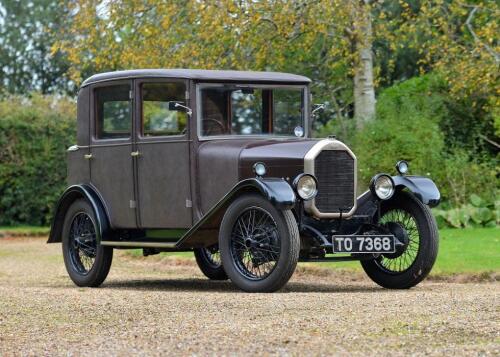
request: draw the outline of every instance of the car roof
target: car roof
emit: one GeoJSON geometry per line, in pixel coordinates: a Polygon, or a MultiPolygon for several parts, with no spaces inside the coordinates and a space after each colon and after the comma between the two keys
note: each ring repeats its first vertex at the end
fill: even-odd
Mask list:
{"type": "Polygon", "coordinates": [[[270,82],[275,83],[279,82],[308,84],[312,81],[308,78],[303,76],[293,74],[277,72],[236,71],[228,70],[211,70],[189,69],[140,69],[136,70],[131,70],[108,72],[97,74],[90,77],[83,82],[82,87],[95,83],[111,80],[141,78],[180,78],[189,79],[197,81],[208,81],[215,82],[220,81],[224,82],[228,81],[237,82],[270,82]]]}

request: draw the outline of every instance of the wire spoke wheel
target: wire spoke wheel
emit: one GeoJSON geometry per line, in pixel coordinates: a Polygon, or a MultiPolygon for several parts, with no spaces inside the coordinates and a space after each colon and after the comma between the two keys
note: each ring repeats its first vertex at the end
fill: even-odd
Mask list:
{"type": "Polygon", "coordinates": [[[280,256],[281,246],[281,241],[277,225],[271,214],[260,207],[249,207],[242,212],[237,219],[232,229],[231,238],[230,250],[236,266],[240,273],[249,279],[254,280],[262,280],[269,276],[277,265],[280,256]]]}
{"type": "Polygon", "coordinates": [[[100,245],[98,241],[98,237],[97,224],[98,220],[90,203],[83,199],[76,199],[68,208],[66,212],[62,229],[62,248],[65,266],[69,276],[74,283],[78,286],[91,287],[97,287],[101,285],[107,277],[112,263],[113,253],[113,248],[100,245]]]}
{"type": "Polygon", "coordinates": [[[222,264],[220,253],[219,249],[218,249],[217,245],[214,246],[206,248],[202,248],[202,253],[207,261],[208,264],[213,268],[217,268],[221,266],[222,264]]]}
{"type": "Polygon", "coordinates": [[[429,207],[425,205],[415,196],[409,192],[401,191],[391,199],[382,203],[380,209],[380,218],[377,223],[383,228],[393,234],[399,242],[394,253],[385,253],[372,260],[361,261],[361,265],[369,277],[382,287],[393,289],[408,289],[418,284],[430,273],[437,256],[439,241],[439,237],[436,223],[429,207]]]}
{"type": "Polygon", "coordinates": [[[414,217],[408,212],[402,209],[394,209],[387,212],[381,217],[380,224],[382,225],[397,224],[403,229],[404,233],[403,246],[400,253],[395,255],[382,255],[377,261],[381,268],[392,273],[400,273],[406,271],[412,266],[416,259],[420,249],[420,235],[415,217],[414,217]]]}
{"type": "Polygon", "coordinates": [[[212,280],[225,280],[228,278],[222,263],[222,259],[218,244],[215,244],[209,247],[197,248],[193,251],[199,268],[205,276],[212,280]]]}
{"type": "Polygon", "coordinates": [[[292,211],[287,209],[279,209],[261,195],[257,193],[242,194],[232,202],[226,211],[220,226],[219,237],[219,245],[223,266],[229,279],[239,288],[248,292],[270,292],[277,291],[287,283],[295,270],[299,256],[300,246],[300,237],[296,219],[292,211]]]}
{"type": "Polygon", "coordinates": [[[84,212],[80,212],[75,215],[71,223],[69,234],[69,250],[70,260],[73,268],[81,274],[84,275],[88,274],[94,265],[97,251],[97,244],[95,226],[90,216],[84,212]]]}

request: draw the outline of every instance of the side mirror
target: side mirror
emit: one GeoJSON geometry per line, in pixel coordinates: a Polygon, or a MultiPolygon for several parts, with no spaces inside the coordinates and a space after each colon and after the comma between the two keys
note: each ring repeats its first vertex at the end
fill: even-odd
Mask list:
{"type": "Polygon", "coordinates": [[[168,109],[171,111],[186,111],[184,107],[184,102],[180,101],[169,101],[168,104],[168,109]]]}
{"type": "Polygon", "coordinates": [[[322,111],[326,108],[326,104],[324,103],[321,103],[317,104],[313,104],[313,108],[311,113],[313,117],[314,116],[315,116],[318,111],[322,111]]]}
{"type": "Polygon", "coordinates": [[[192,114],[192,109],[184,105],[184,102],[178,101],[169,101],[168,104],[168,109],[171,111],[177,111],[186,112],[190,117],[192,114]]]}

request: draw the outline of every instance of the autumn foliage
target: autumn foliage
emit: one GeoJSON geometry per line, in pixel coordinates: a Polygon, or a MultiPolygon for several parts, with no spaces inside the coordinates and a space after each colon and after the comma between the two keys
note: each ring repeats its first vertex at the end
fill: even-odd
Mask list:
{"type": "Polygon", "coordinates": [[[245,1],[228,0],[206,1],[115,0],[111,1],[80,0],[67,3],[73,18],[65,37],[54,47],[67,53],[72,64],[71,77],[78,82],[82,80],[82,73],[129,68],[174,68],[181,67],[215,69],[270,70],[293,72],[307,75],[315,80],[315,93],[317,100],[329,102],[337,116],[350,116],[353,102],[353,80],[362,60],[359,52],[364,44],[374,48],[374,85],[404,79],[406,73],[394,76],[396,72],[401,72],[401,59],[409,56],[413,74],[436,70],[442,73],[449,84],[451,93],[457,97],[471,96],[479,98],[474,104],[487,105],[491,108],[499,108],[499,70],[500,60],[498,39],[500,10],[496,1],[470,1],[466,2],[435,0],[409,1],[331,0],[310,1],[296,0],[245,1]]]}

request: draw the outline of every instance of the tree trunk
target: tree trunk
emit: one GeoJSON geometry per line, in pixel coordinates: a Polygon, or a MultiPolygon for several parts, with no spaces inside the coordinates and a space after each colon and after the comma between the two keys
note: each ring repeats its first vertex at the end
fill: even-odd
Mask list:
{"type": "Polygon", "coordinates": [[[358,24],[355,37],[356,41],[355,45],[358,58],[355,66],[354,87],[354,110],[357,128],[361,129],[367,121],[374,119],[375,115],[375,95],[373,71],[372,36],[372,29],[370,9],[366,4],[368,2],[365,0],[365,4],[360,5],[358,15],[354,22],[358,24]]]}

